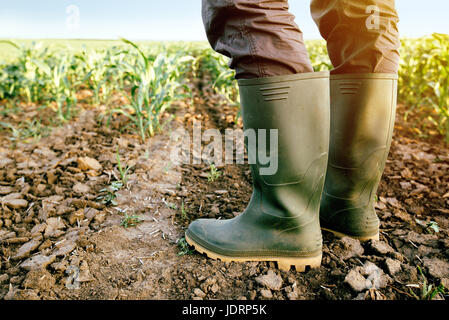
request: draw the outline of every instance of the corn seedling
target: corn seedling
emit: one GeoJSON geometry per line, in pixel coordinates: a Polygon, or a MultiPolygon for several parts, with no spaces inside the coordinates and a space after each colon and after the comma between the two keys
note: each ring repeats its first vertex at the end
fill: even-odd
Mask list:
{"type": "Polygon", "coordinates": [[[129,215],[125,213],[125,215],[123,219],[122,220],[120,225],[124,227],[125,228],[131,227],[143,222],[143,221],[139,216],[135,215],[133,215],[129,216],[129,215]]]}
{"type": "Polygon", "coordinates": [[[103,204],[108,205],[118,205],[115,201],[116,197],[116,192],[122,189],[123,185],[124,184],[120,181],[115,181],[111,183],[111,185],[106,188],[100,190],[101,193],[104,193],[97,198],[97,199],[102,201],[103,204]]]}
{"type": "Polygon", "coordinates": [[[140,49],[138,45],[126,39],[122,39],[122,41],[134,48],[137,52],[137,56],[134,63],[121,62],[125,73],[131,84],[131,95],[127,95],[130,103],[122,108],[112,110],[113,113],[119,113],[125,115],[133,124],[142,140],[152,136],[161,129],[161,119],[166,109],[176,100],[182,97],[177,91],[181,86],[179,79],[183,77],[181,71],[184,63],[193,59],[189,56],[185,57],[174,56],[161,53],[155,58],[147,55],[140,49]]]}
{"type": "Polygon", "coordinates": [[[402,40],[401,54],[401,60],[399,72],[399,101],[405,103],[409,111],[416,109],[421,110],[428,110],[431,115],[427,118],[436,125],[439,131],[445,137],[447,145],[449,142],[449,35],[441,34],[433,34],[432,36],[416,39],[406,39],[402,40]]]}
{"type": "Polygon", "coordinates": [[[208,177],[207,177],[209,182],[214,182],[219,179],[220,175],[221,177],[221,172],[216,168],[214,164],[211,164],[210,167],[210,172],[208,173],[208,177]]]}
{"type": "Polygon", "coordinates": [[[189,255],[194,253],[194,250],[190,249],[189,245],[185,239],[186,238],[180,238],[179,240],[178,238],[177,244],[180,251],[178,252],[178,256],[189,255]]]}
{"type": "Polygon", "coordinates": [[[167,202],[163,197],[162,201],[166,206],[168,208],[173,210],[177,210],[178,208],[176,204],[175,203],[167,202]]]}
{"type": "Polygon", "coordinates": [[[128,171],[134,166],[123,166],[121,162],[119,152],[119,148],[117,147],[116,157],[117,163],[117,167],[119,171],[120,175],[121,182],[123,186],[127,186],[127,184],[129,176],[128,171]]]}
{"type": "Polygon", "coordinates": [[[182,201],[181,206],[181,213],[183,218],[187,218],[187,210],[186,212],[184,201],[182,201]]]}
{"type": "Polygon", "coordinates": [[[437,222],[433,221],[431,221],[427,223],[421,220],[417,219],[415,219],[416,223],[425,228],[425,230],[429,233],[439,233],[439,227],[437,222]]]}
{"type": "Polygon", "coordinates": [[[424,275],[420,267],[418,265],[418,270],[421,276],[422,280],[420,284],[420,290],[419,294],[417,294],[411,289],[413,288],[409,288],[411,294],[418,300],[432,300],[439,294],[444,295],[446,294],[444,286],[441,284],[438,286],[433,286],[432,284],[428,284],[428,280],[427,279],[424,275]]]}

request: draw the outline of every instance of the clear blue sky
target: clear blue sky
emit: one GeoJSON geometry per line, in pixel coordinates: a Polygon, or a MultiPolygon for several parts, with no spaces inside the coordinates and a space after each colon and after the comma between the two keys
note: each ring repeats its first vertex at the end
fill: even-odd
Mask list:
{"type": "MultiPolygon", "coordinates": [[[[0,38],[96,38],[115,39],[120,36],[132,39],[167,40],[206,40],[201,19],[201,0],[48,0],[0,0],[0,38]],[[76,11],[66,11],[71,4],[79,8],[79,19],[76,11]]],[[[400,29],[402,36],[415,37],[426,35],[434,32],[449,33],[449,0],[395,0],[400,16],[400,29]]],[[[306,39],[315,39],[321,38],[310,16],[309,7],[310,0],[290,0],[291,11],[296,15],[296,21],[304,33],[306,39]]]]}

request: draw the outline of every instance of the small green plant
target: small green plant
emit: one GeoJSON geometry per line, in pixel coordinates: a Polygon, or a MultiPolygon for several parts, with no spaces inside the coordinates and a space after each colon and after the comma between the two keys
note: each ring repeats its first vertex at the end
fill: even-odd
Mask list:
{"type": "Polygon", "coordinates": [[[164,199],[162,199],[163,203],[169,208],[173,210],[177,210],[178,208],[176,204],[174,203],[168,202],[164,199]]]}
{"type": "Polygon", "coordinates": [[[148,137],[152,137],[163,128],[162,120],[165,112],[173,102],[185,97],[178,91],[184,87],[179,80],[183,79],[185,71],[185,65],[195,59],[182,53],[178,54],[171,54],[161,51],[156,56],[148,55],[135,43],[123,38],[121,40],[132,48],[137,54],[134,61],[128,62],[121,62],[121,67],[126,79],[130,82],[131,86],[130,94],[124,91],[123,94],[128,97],[129,104],[112,110],[112,113],[118,113],[123,115],[131,121],[133,128],[143,141],[148,137]]]}
{"type": "Polygon", "coordinates": [[[9,138],[13,145],[16,145],[16,143],[21,141],[28,142],[37,143],[41,137],[49,136],[48,135],[51,129],[41,124],[40,120],[34,119],[32,120],[27,120],[21,123],[17,127],[9,123],[4,122],[0,122],[0,129],[4,128],[5,129],[10,131],[11,135],[9,138]]]}
{"type": "Polygon", "coordinates": [[[425,228],[425,230],[429,233],[439,233],[439,227],[437,222],[433,221],[431,221],[427,223],[421,220],[417,219],[415,219],[416,223],[425,228]]]}
{"type": "Polygon", "coordinates": [[[184,201],[182,201],[181,206],[181,213],[183,218],[187,218],[187,212],[185,208],[184,201]]]}
{"type": "Polygon", "coordinates": [[[420,286],[420,291],[419,295],[417,294],[410,288],[409,289],[412,295],[418,300],[433,300],[436,296],[438,294],[444,295],[445,293],[445,289],[443,285],[441,284],[438,286],[433,286],[432,284],[428,284],[428,280],[427,279],[424,275],[420,267],[418,266],[418,270],[422,278],[422,280],[420,286]]]}
{"type": "Polygon", "coordinates": [[[111,183],[111,185],[106,188],[100,190],[100,192],[105,193],[97,198],[98,200],[102,200],[102,203],[106,205],[118,205],[115,201],[116,197],[116,192],[120,190],[123,186],[123,183],[120,181],[115,181],[111,183]]]}
{"type": "Polygon", "coordinates": [[[135,226],[143,221],[139,216],[133,215],[129,216],[129,215],[125,213],[125,215],[123,219],[122,220],[120,225],[124,227],[125,228],[127,228],[131,226],[135,226]]]}
{"type": "Polygon", "coordinates": [[[177,242],[178,247],[180,251],[178,252],[178,256],[188,255],[193,254],[194,250],[192,249],[190,249],[189,245],[185,239],[184,237],[182,238],[180,238],[177,242]]]}
{"type": "Polygon", "coordinates": [[[164,168],[164,172],[167,174],[171,168],[172,167],[172,163],[170,160],[164,168]]]}
{"type": "Polygon", "coordinates": [[[208,181],[210,182],[214,182],[219,179],[220,175],[221,177],[221,172],[216,168],[214,164],[211,164],[210,167],[210,171],[208,175],[208,181]]]}
{"type": "Polygon", "coordinates": [[[128,174],[129,170],[134,166],[123,166],[120,160],[119,150],[118,146],[117,148],[116,157],[118,170],[119,170],[121,181],[124,187],[125,186],[126,186],[129,178],[128,174]]]}

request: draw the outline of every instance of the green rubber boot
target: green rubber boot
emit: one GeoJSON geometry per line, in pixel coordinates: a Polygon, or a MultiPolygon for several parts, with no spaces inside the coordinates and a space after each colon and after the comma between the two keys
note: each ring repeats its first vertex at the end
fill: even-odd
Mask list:
{"type": "Polygon", "coordinates": [[[225,220],[200,219],[191,223],[186,232],[186,241],[198,251],[216,259],[239,262],[250,261],[276,261],[280,270],[288,270],[293,266],[299,271],[304,271],[307,266],[315,268],[320,266],[322,254],[322,237],[319,222],[319,208],[324,182],[328,156],[330,119],[329,108],[329,76],[327,72],[301,74],[245,80],[239,81],[245,135],[252,129],[258,137],[257,148],[252,148],[247,138],[246,142],[253,178],[253,192],[249,205],[243,213],[233,219],[225,220]],[[263,169],[269,169],[267,164],[262,165],[260,159],[260,154],[277,155],[278,163],[275,174],[262,174],[263,169]],[[267,153],[262,145],[271,146],[270,129],[277,129],[278,148],[267,153]],[[259,137],[262,128],[266,130],[266,136],[259,137]],[[254,153],[259,155],[255,161],[254,153]]]}
{"type": "Polygon", "coordinates": [[[322,229],[332,232],[339,237],[348,236],[364,241],[375,239],[379,239],[379,221],[374,208],[374,201],[376,193],[390,148],[394,126],[397,95],[397,76],[392,74],[354,74],[352,75],[334,75],[330,76],[331,100],[331,131],[329,155],[329,161],[320,211],[320,220],[322,229]]]}

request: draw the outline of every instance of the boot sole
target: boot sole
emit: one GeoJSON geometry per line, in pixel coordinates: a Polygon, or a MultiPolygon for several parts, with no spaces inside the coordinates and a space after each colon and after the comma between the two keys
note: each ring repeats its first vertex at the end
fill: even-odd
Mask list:
{"type": "Polygon", "coordinates": [[[188,244],[194,247],[196,251],[202,254],[206,254],[210,258],[217,260],[217,259],[226,262],[252,262],[256,261],[261,262],[265,261],[276,262],[279,269],[286,272],[290,270],[293,265],[298,272],[305,272],[309,268],[313,269],[321,267],[322,253],[315,257],[234,257],[221,255],[211,251],[205,248],[194,241],[185,234],[185,238],[188,244]]]}
{"type": "Polygon", "coordinates": [[[357,236],[349,235],[336,231],[322,227],[321,226],[321,230],[329,232],[335,235],[336,237],[341,238],[346,237],[350,237],[354,239],[356,239],[362,242],[370,241],[371,240],[375,240],[379,241],[379,233],[369,236],[357,236]]]}

